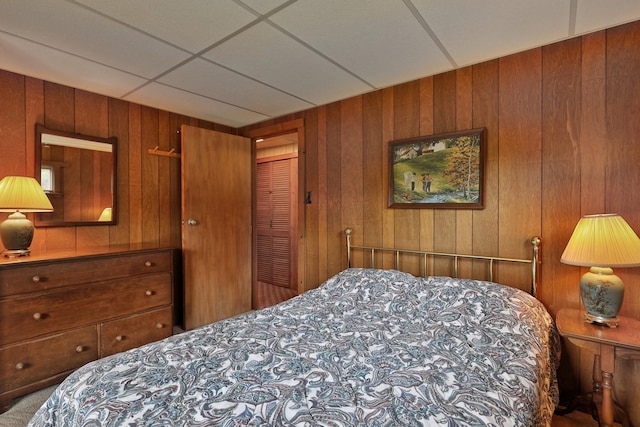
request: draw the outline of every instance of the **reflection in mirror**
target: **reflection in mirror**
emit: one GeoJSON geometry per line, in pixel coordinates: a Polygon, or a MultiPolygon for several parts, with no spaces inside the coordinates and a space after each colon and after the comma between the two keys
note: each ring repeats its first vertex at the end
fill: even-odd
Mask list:
{"type": "Polygon", "coordinates": [[[116,160],[116,138],[103,138],[52,130],[38,124],[36,128],[36,174],[42,187],[52,203],[54,210],[50,213],[36,214],[36,226],[99,225],[110,225],[116,223],[116,202],[115,182],[116,160]]]}

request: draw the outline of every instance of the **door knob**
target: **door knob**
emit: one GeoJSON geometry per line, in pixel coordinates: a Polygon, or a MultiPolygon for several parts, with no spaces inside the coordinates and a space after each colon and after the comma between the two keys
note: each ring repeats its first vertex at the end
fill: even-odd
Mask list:
{"type": "Polygon", "coordinates": [[[197,221],[194,219],[188,219],[187,222],[187,224],[192,226],[197,225],[197,221]]]}

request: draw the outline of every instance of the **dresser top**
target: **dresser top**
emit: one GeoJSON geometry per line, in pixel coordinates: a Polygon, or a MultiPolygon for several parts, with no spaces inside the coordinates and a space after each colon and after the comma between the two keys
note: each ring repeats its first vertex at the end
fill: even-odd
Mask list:
{"type": "Polygon", "coordinates": [[[156,244],[127,244],[123,245],[101,246],[73,249],[49,251],[31,251],[31,255],[16,257],[6,257],[0,254],[0,270],[4,267],[14,266],[18,264],[40,262],[47,262],[57,260],[65,260],[77,258],[100,257],[137,252],[141,253],[162,250],[172,250],[177,248],[166,246],[160,246],[156,244]]]}

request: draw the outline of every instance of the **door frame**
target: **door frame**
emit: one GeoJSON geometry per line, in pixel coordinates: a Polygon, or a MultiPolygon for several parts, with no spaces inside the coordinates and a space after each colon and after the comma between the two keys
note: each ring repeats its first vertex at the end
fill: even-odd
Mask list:
{"type": "MultiPolygon", "coordinates": [[[[249,130],[244,136],[251,138],[253,147],[255,154],[255,140],[261,138],[267,138],[285,134],[297,133],[298,145],[298,186],[297,190],[298,194],[298,203],[297,212],[298,216],[297,233],[297,240],[298,254],[297,258],[298,268],[297,290],[299,294],[305,291],[305,265],[306,259],[305,224],[305,199],[304,195],[305,191],[305,151],[304,128],[304,119],[297,119],[291,121],[249,130]]],[[[257,232],[253,233],[252,253],[253,271],[257,273],[257,232]]],[[[257,274],[253,274],[252,290],[253,306],[257,307],[257,274]]],[[[253,213],[253,229],[256,230],[256,213],[257,209],[255,193],[255,180],[254,182],[253,213]]],[[[254,153],[254,169],[253,176],[256,176],[255,170],[256,166],[255,157],[254,153]]]]}

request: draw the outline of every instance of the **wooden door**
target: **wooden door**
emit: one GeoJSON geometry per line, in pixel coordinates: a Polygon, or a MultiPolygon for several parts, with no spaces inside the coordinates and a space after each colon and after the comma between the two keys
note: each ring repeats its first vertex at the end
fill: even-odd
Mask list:
{"type": "Polygon", "coordinates": [[[297,242],[296,238],[297,220],[296,174],[297,158],[287,158],[278,160],[258,162],[257,166],[256,179],[256,187],[257,209],[256,213],[257,257],[258,264],[257,271],[258,281],[292,289],[297,291],[297,242]]]}
{"type": "Polygon", "coordinates": [[[182,213],[183,217],[182,236],[184,287],[184,323],[187,330],[251,310],[252,260],[252,183],[253,157],[250,139],[237,136],[184,125],[181,129],[182,149],[182,213]]]}

